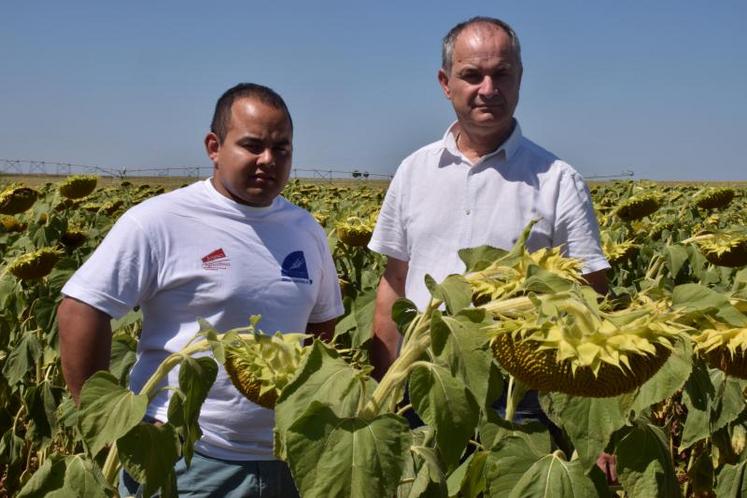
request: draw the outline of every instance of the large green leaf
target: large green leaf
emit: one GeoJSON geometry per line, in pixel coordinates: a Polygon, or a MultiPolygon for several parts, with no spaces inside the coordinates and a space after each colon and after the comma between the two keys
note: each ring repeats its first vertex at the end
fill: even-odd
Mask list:
{"type": "Polygon", "coordinates": [[[485,472],[487,493],[490,498],[506,498],[514,488],[517,482],[526,471],[547,453],[541,448],[537,447],[531,437],[521,433],[507,433],[498,439],[491,449],[487,458],[485,466],[485,472]]]}
{"type": "MultiPolygon", "coordinates": [[[[165,485],[165,489],[169,490],[171,481],[175,478],[174,471],[174,466],[179,457],[180,440],[174,426],[170,424],[156,425],[142,422],[117,441],[117,446],[122,464],[127,472],[137,481],[143,484],[143,496],[151,496],[160,488],[165,485]]],[[[160,495],[166,498],[166,493],[160,495]]]]}
{"type": "Polygon", "coordinates": [[[413,302],[404,298],[398,298],[392,306],[392,320],[396,323],[398,330],[402,333],[406,330],[407,326],[417,317],[418,313],[417,308],[413,302]]]}
{"type": "MultiPolygon", "coordinates": [[[[419,462],[419,469],[411,486],[409,486],[409,492],[403,496],[407,498],[446,498],[449,496],[446,478],[442,464],[435,449],[423,446],[411,446],[410,450],[413,455],[419,462]]],[[[398,496],[402,496],[403,486],[397,488],[398,496]]]]}
{"type": "Polygon", "coordinates": [[[106,481],[98,466],[91,460],[82,455],[69,455],[63,457],[59,455],[51,455],[31,477],[18,494],[18,498],[44,497],[49,498],[103,498],[115,496],[115,491],[106,481]]]}
{"type": "Polygon", "coordinates": [[[52,331],[56,318],[56,312],[58,301],[58,297],[43,296],[34,301],[31,312],[33,315],[37,326],[47,333],[52,331]]]}
{"type": "Polygon", "coordinates": [[[532,292],[545,294],[558,293],[568,291],[575,283],[555,273],[535,265],[530,265],[527,272],[527,277],[523,284],[524,289],[528,292],[532,292]]]}
{"type": "Polygon", "coordinates": [[[381,415],[372,420],[339,417],[327,406],[314,400],[305,412],[287,431],[286,438],[288,462],[301,495],[307,498],[379,498],[393,495],[400,479],[406,453],[410,443],[410,435],[406,420],[399,416],[391,414],[381,415]]]}
{"type": "Polygon", "coordinates": [[[362,346],[370,340],[375,308],[376,294],[375,288],[359,294],[351,304],[350,313],[337,323],[335,330],[335,336],[347,333],[351,336],[351,347],[358,348],[362,346]]]}
{"type": "Polygon", "coordinates": [[[743,327],[747,326],[747,316],[739,312],[729,301],[728,296],[711,289],[700,284],[691,283],[680,285],[674,288],[672,295],[672,307],[680,308],[691,314],[704,314],[713,313],[718,317],[736,327],[743,327]]]}
{"type": "Polygon", "coordinates": [[[432,350],[436,356],[437,362],[446,366],[452,374],[462,381],[471,391],[475,396],[480,406],[485,410],[489,409],[493,401],[499,397],[502,391],[502,381],[488,346],[488,339],[481,329],[483,322],[473,314],[460,314],[455,317],[442,317],[440,313],[435,312],[431,321],[432,350]]]}
{"type": "Polygon", "coordinates": [[[594,466],[597,459],[607,445],[613,432],[622,427],[626,424],[631,398],[625,395],[611,398],[592,398],[576,397],[560,393],[548,393],[540,397],[544,410],[556,424],[564,428],[577,452],[581,463],[584,469],[589,470],[594,466]]]}
{"type": "Polygon", "coordinates": [[[213,358],[209,357],[192,358],[186,357],[180,365],[179,378],[179,388],[171,398],[168,409],[168,419],[176,428],[183,441],[183,454],[188,466],[191,462],[194,444],[203,435],[198,422],[201,407],[216,378],[218,370],[217,364],[213,358]]]}
{"type": "Polygon", "coordinates": [[[743,393],[745,386],[745,381],[725,375],[722,371],[715,369],[708,369],[701,363],[691,376],[683,395],[683,401],[688,410],[688,414],[684,424],[681,445],[681,449],[685,449],[700,440],[709,437],[714,433],[736,419],[745,410],[745,403],[743,393]]]}
{"type": "Polygon", "coordinates": [[[585,468],[579,460],[567,462],[560,451],[556,452],[543,457],[535,463],[523,474],[509,494],[509,498],[520,497],[553,498],[595,498],[599,495],[595,483],[585,472],[585,468]]]}
{"type": "Polygon", "coordinates": [[[466,464],[465,471],[459,479],[454,479],[455,485],[455,492],[451,492],[452,487],[451,482],[452,476],[449,476],[449,495],[453,496],[457,495],[461,498],[477,498],[482,497],[486,489],[486,480],[485,473],[487,460],[490,452],[482,450],[471,454],[469,458],[465,463],[466,464]]]}
{"type": "Polygon", "coordinates": [[[717,477],[716,494],[719,498],[742,498],[747,495],[747,479],[745,475],[745,471],[747,467],[747,462],[742,462],[736,465],[727,464],[722,468],[717,477]]]}
{"type": "Polygon", "coordinates": [[[120,385],[124,386],[128,385],[129,373],[136,359],[136,353],[137,341],[126,333],[115,334],[112,340],[111,354],[109,370],[119,381],[120,385]]]}
{"type": "Polygon", "coordinates": [[[682,397],[683,403],[687,408],[687,417],[684,424],[680,446],[681,451],[700,440],[709,437],[711,433],[710,426],[710,418],[712,402],[716,392],[712,382],[708,369],[703,362],[696,362],[691,375],[684,388],[682,397]]]}
{"type": "Polygon", "coordinates": [[[670,278],[675,279],[684,264],[688,259],[688,254],[686,248],[680,245],[670,245],[666,247],[666,263],[670,273],[670,278]]]}
{"type": "Polygon", "coordinates": [[[44,381],[41,383],[31,387],[25,392],[24,401],[29,421],[27,429],[26,437],[39,442],[43,442],[49,440],[52,436],[57,424],[57,417],[56,410],[63,393],[62,388],[52,385],[50,381],[44,381]]]}
{"type": "Polygon", "coordinates": [[[493,262],[507,255],[509,251],[485,245],[480,247],[463,249],[459,250],[458,254],[460,258],[465,264],[467,273],[480,271],[484,269],[493,262]]]}
{"type": "Polygon", "coordinates": [[[687,381],[693,368],[692,355],[692,345],[689,339],[683,338],[676,341],[670,357],[656,374],[639,388],[631,409],[638,413],[655,404],[674,395],[687,381]]]}
{"type": "Polygon", "coordinates": [[[445,303],[447,310],[452,315],[471,305],[472,288],[468,282],[460,275],[453,274],[448,276],[439,284],[429,275],[425,275],[425,284],[433,297],[445,303]]]}
{"type": "Polygon", "coordinates": [[[12,386],[22,380],[41,358],[42,354],[42,348],[36,335],[32,333],[24,333],[18,343],[11,347],[10,352],[3,366],[2,372],[5,377],[8,384],[12,386]]]}
{"type": "Polygon", "coordinates": [[[620,481],[629,496],[648,496],[660,498],[674,498],[680,496],[680,489],[670,455],[667,438],[660,428],[650,424],[638,424],[623,437],[616,447],[617,463],[617,470],[620,481]]]}
{"type": "Polygon", "coordinates": [[[369,397],[375,386],[375,381],[369,378],[366,373],[352,366],[343,360],[336,351],[316,340],[307,358],[301,366],[297,375],[282,392],[275,407],[275,453],[280,459],[285,459],[284,440],[287,429],[301,416],[313,400],[330,406],[335,414],[341,417],[353,416],[369,397]]]}
{"type": "Polygon", "coordinates": [[[85,382],[80,395],[80,406],[78,418],[79,429],[91,455],[95,456],[105,446],[112,443],[125,434],[142,420],[145,414],[148,401],[146,395],[137,395],[119,385],[117,379],[109,372],[101,371],[96,373],[85,382]]]}
{"type": "Polygon", "coordinates": [[[413,368],[409,380],[409,392],[413,407],[422,420],[435,429],[437,445],[449,469],[455,467],[470,437],[474,434],[479,418],[479,406],[473,395],[465,385],[445,368],[431,363],[420,363],[413,368]]]}
{"type": "Polygon", "coordinates": [[[410,449],[405,456],[404,460],[403,471],[396,492],[396,498],[413,498],[428,497],[432,494],[439,497],[441,492],[441,487],[432,481],[429,475],[429,470],[425,466],[425,461],[413,451],[413,447],[423,447],[431,449],[435,446],[434,430],[426,425],[422,425],[410,431],[410,449]]]}

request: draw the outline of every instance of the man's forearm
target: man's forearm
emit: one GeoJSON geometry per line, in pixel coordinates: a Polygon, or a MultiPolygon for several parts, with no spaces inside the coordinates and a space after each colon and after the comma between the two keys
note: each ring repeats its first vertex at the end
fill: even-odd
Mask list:
{"type": "Polygon", "coordinates": [[[97,371],[108,369],[110,360],[112,335],[110,321],[110,316],[86,304],[71,298],[65,298],[59,306],[57,314],[59,333],[59,341],[62,371],[66,383],[72,394],[74,401],[78,403],[81,389],[85,381],[97,371]]]}
{"type": "Polygon", "coordinates": [[[377,290],[373,327],[373,333],[371,349],[371,362],[374,366],[373,377],[379,379],[385,374],[389,367],[397,357],[400,339],[400,334],[391,316],[392,307],[396,300],[404,296],[405,284],[407,269],[407,263],[390,258],[377,290]]]}

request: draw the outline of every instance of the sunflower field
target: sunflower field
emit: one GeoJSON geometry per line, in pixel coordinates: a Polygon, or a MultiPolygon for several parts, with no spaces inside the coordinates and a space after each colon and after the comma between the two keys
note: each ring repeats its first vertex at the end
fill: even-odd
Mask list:
{"type": "Polygon", "coordinates": [[[247,327],[222,332],[201,321],[199,334],[184,350],[167,358],[140,393],[127,388],[140,330],[140,316],[136,309],[114,324],[110,369],[88,379],[76,408],[61,376],[55,312],[62,285],[92,252],[120,214],[133,205],[164,191],[163,187],[125,183],[102,187],[97,177],[77,175],[33,188],[17,183],[0,183],[0,496],[117,496],[117,480],[122,467],[143,484],[144,495],[176,496],[173,466],[180,457],[189,462],[201,433],[196,417],[221,364],[243,396],[275,410],[275,455],[288,463],[302,497],[401,498],[460,497],[747,497],[747,189],[693,184],[667,185],[639,180],[592,185],[591,192],[600,225],[603,249],[610,263],[610,294],[602,297],[584,283],[578,262],[564,257],[559,248],[529,252],[525,246],[531,223],[512,248],[464,248],[459,254],[467,269],[440,282],[425,278],[432,298],[424,310],[401,298],[391,312],[403,338],[399,357],[380,381],[373,380],[368,355],[376,288],[385,260],[366,249],[386,188],[366,183],[343,185],[291,181],[283,195],[310,212],[327,231],[347,312],[338,322],[333,343],[308,342],[302,334],[263,334],[258,316],[247,317],[247,327]],[[178,365],[179,385],[173,386],[168,422],[158,426],[141,422],[161,378],[178,365]],[[551,425],[518,417],[526,393],[536,392],[551,425]],[[603,452],[616,456],[618,481],[611,483],[596,461],[603,452]],[[505,411],[494,408],[498,398],[505,398],[505,411]],[[417,427],[407,421],[415,415],[424,423],[417,427]]]}

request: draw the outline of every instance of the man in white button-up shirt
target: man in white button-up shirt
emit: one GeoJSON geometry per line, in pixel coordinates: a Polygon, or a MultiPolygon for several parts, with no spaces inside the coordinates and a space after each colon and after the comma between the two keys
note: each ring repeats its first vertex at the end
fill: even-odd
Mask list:
{"type": "Polygon", "coordinates": [[[442,66],[438,73],[438,79],[446,97],[451,101],[457,118],[441,139],[416,151],[402,162],[389,188],[369,248],[388,257],[388,263],[377,292],[372,355],[376,376],[383,375],[397,355],[400,337],[391,318],[391,308],[397,298],[405,296],[422,309],[430,298],[423,279],[427,273],[439,281],[452,273],[462,273],[465,268],[457,253],[458,249],[486,245],[509,249],[527,224],[534,219],[539,219],[528,240],[528,250],[561,245],[566,255],[581,259],[586,280],[600,293],[607,292],[606,270],[609,266],[600,248],[598,227],[587,188],[581,176],[569,165],[524,137],[513,115],[517,105],[523,68],[518,38],[511,27],[498,19],[478,17],[455,26],[443,40],[442,66]]]}

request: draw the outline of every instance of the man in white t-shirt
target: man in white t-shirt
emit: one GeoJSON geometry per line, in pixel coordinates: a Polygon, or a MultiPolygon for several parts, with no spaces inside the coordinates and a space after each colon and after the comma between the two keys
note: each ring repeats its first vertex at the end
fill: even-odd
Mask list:
{"type": "MultiPolygon", "coordinates": [[[[204,318],[220,331],[246,325],[251,314],[263,316],[258,326],[266,332],[307,332],[323,338],[332,338],[336,318],[343,313],[337,276],[324,231],[307,212],[289,203],[279,195],[287,182],[291,166],[293,124],[283,99],[269,88],[254,84],[241,84],[228,90],[219,100],[204,144],[215,168],[212,178],[145,201],[124,213],[94,253],[61,290],[65,296],[58,311],[62,367],[65,378],[76,402],[84,381],[96,371],[108,368],[111,344],[110,319],[120,317],[137,305],[143,311],[143,328],[130,381],[132,390],[138,391],[165,357],[181,349],[199,331],[198,318],[204,318]]],[[[237,392],[222,368],[201,410],[199,423],[203,432],[189,470],[180,462],[176,466],[178,491],[199,496],[260,496],[293,496],[297,494],[286,465],[273,459],[272,447],[273,412],[254,404],[237,392]]],[[[166,422],[169,392],[164,389],[148,407],[147,417],[155,421],[166,422]]],[[[123,492],[134,493],[138,485],[125,474],[123,492]]],[[[170,372],[168,385],[178,385],[177,370],[170,372]]]]}
{"type": "Polygon", "coordinates": [[[453,273],[461,273],[466,269],[456,253],[459,249],[484,245],[510,249],[526,225],[533,219],[540,220],[533,228],[527,244],[529,250],[561,245],[567,255],[582,260],[585,279],[599,292],[607,292],[606,270],[609,266],[600,248],[598,227],[587,188],[581,176],[569,165],[524,137],[514,117],[523,69],[518,38],[512,28],[504,22],[494,18],[476,17],[454,27],[443,40],[442,65],[437,77],[446,97],[451,101],[457,118],[442,139],[418,150],[404,160],[398,169],[386,195],[369,248],[388,257],[388,262],[377,292],[372,349],[375,376],[382,376],[397,356],[400,336],[391,317],[392,304],[404,295],[422,309],[431,297],[423,281],[427,273],[439,281],[453,273]]]}

